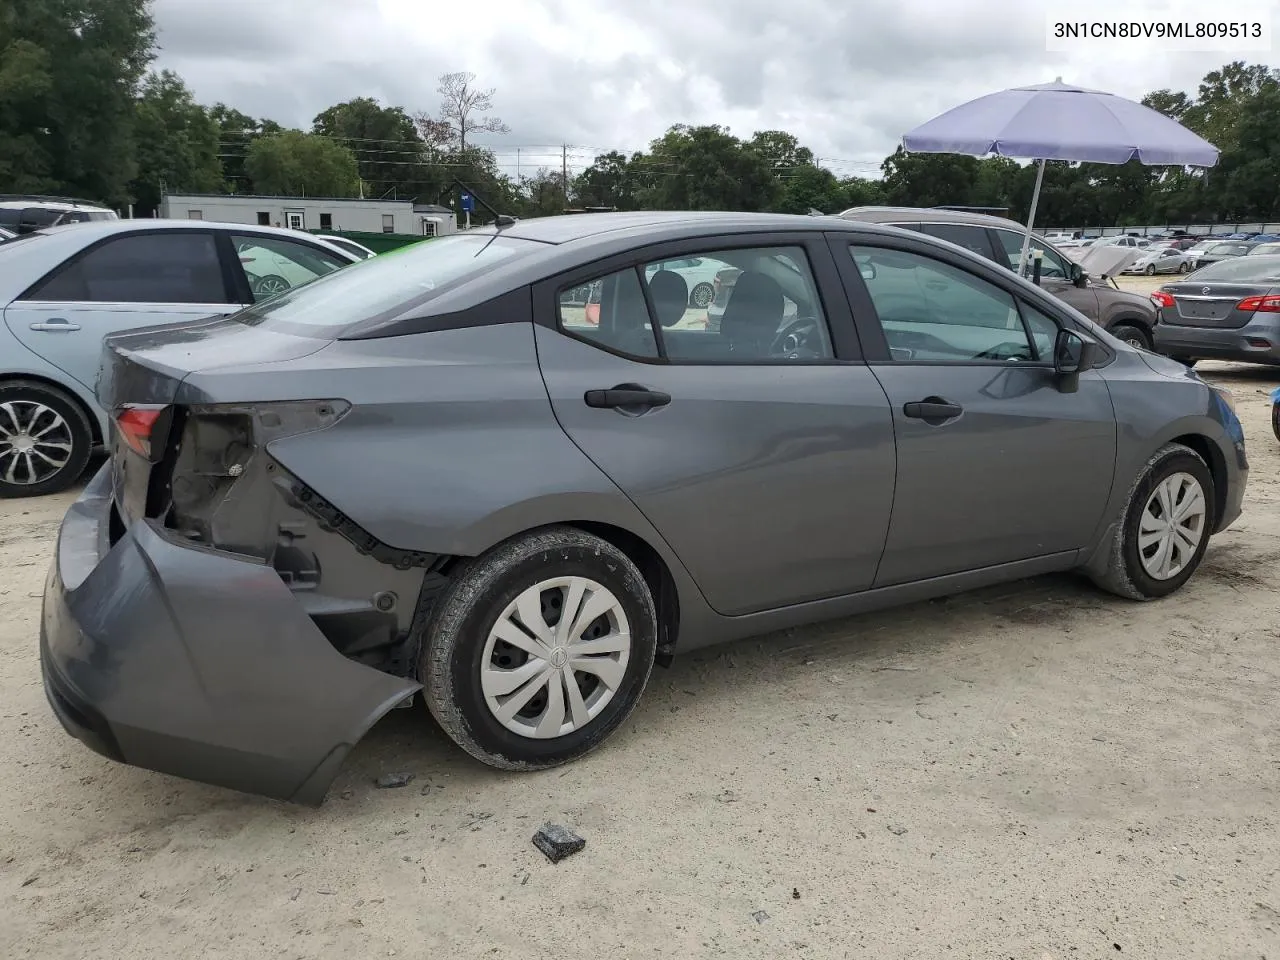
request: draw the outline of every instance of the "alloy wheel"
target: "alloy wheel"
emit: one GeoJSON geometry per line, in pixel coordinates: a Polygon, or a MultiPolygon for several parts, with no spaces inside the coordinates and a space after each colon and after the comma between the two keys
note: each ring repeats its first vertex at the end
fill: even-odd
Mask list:
{"type": "Polygon", "coordinates": [[[1178,575],[1193,559],[1206,533],[1207,505],[1204,491],[1199,481],[1189,473],[1177,472],[1160,481],[1150,495],[1143,509],[1138,532],[1138,552],[1140,561],[1146,573],[1155,580],[1169,580],[1178,575]]]}
{"type": "Polygon", "coordinates": [[[506,730],[526,738],[547,739],[566,735],[587,726],[605,709],[623,682],[632,648],[630,625],[619,598],[601,584],[585,577],[571,576],[542,581],[522,591],[501,614],[490,631],[481,656],[480,673],[481,689],[488,709],[506,730]]]}
{"type": "Polygon", "coordinates": [[[65,468],[70,461],[73,451],[71,430],[65,419],[52,408],[40,402],[27,400],[10,400],[0,404],[0,478],[9,483],[24,486],[33,485],[46,481],[65,468]]]}

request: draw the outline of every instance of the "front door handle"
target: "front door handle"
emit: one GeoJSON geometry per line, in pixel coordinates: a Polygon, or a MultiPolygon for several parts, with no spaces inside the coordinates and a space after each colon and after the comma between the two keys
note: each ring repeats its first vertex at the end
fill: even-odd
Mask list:
{"type": "Polygon", "coordinates": [[[938,397],[931,396],[919,401],[905,403],[903,409],[904,417],[923,420],[928,423],[937,424],[960,416],[964,410],[961,406],[938,397]]]}
{"type": "Polygon", "coordinates": [[[637,384],[622,384],[609,389],[592,390],[586,391],[584,398],[586,405],[593,408],[612,409],[620,409],[632,408],[645,409],[664,406],[671,402],[671,396],[663,392],[649,389],[637,384]]]}
{"type": "Polygon", "coordinates": [[[30,324],[30,329],[34,331],[59,333],[64,332],[74,332],[81,329],[80,325],[73,323],[61,318],[54,318],[47,322],[34,322],[30,324]]]}

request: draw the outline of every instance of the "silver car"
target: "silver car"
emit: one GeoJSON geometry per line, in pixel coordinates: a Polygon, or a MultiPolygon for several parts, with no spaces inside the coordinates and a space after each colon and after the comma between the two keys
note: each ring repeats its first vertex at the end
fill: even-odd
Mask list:
{"type": "Polygon", "coordinates": [[[353,255],[295,232],[264,227],[185,221],[105,219],[35,230],[0,245],[0,497],[34,496],[64,489],[82,474],[94,447],[108,439],[108,417],[93,393],[105,335],[137,327],[234,313],[247,305],[352,263],[353,255]]]}
{"type": "Polygon", "coordinates": [[[503,771],[532,771],[571,761],[604,743],[639,703],[653,668],[701,646],[1047,572],[1078,570],[1110,592],[1140,601],[1171,595],[1193,576],[1211,538],[1238,517],[1249,465],[1230,397],[1180,365],[1117,340],[1057,298],[989,259],[917,232],[830,217],[640,212],[526,220],[441,238],[351,266],[227,318],[118,335],[107,342],[99,394],[116,421],[112,457],[65,517],[44,599],[40,652],[49,704],[69,732],[103,754],[139,766],[299,802],[319,803],[352,747],[391,709],[420,702],[463,751],[503,771]],[[739,270],[717,331],[683,324],[690,283],[677,271],[648,268],[691,256],[739,270]],[[563,293],[599,285],[594,318],[563,293]]]}
{"type": "Polygon", "coordinates": [[[1186,273],[1190,271],[1191,259],[1185,252],[1173,247],[1153,247],[1146,250],[1135,260],[1122,270],[1122,274],[1154,276],[1158,274],[1169,274],[1186,273]]]}
{"type": "Polygon", "coordinates": [[[1272,364],[1280,363],[1280,255],[1236,256],[1207,266],[1175,283],[1168,283],[1150,296],[1159,310],[1159,319],[1155,329],[1155,346],[1158,351],[1189,365],[1200,359],[1217,359],[1272,364]]]}

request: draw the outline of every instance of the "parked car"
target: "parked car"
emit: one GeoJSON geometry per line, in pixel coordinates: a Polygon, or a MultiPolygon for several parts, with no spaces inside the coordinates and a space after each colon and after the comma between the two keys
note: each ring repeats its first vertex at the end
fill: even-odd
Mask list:
{"type": "Polygon", "coordinates": [[[114,210],[93,202],[74,198],[53,196],[0,194],[0,226],[19,234],[24,234],[43,227],[71,223],[119,219],[114,210]]]}
{"type": "Polygon", "coordinates": [[[1191,365],[1198,359],[1216,359],[1263,363],[1280,363],[1280,255],[1264,256],[1231,257],[1203,268],[1176,283],[1166,284],[1150,296],[1159,309],[1159,321],[1155,329],[1155,346],[1159,352],[1191,365]]]}
{"type": "Polygon", "coordinates": [[[0,497],[34,496],[64,490],[82,474],[95,446],[107,442],[109,418],[93,395],[105,335],[130,328],[232,313],[285,287],[300,284],[353,262],[352,254],[283,229],[179,220],[122,220],[116,219],[39,229],[0,246],[0,497]]]}
{"type": "Polygon", "coordinates": [[[1093,246],[1115,246],[1136,249],[1146,249],[1151,246],[1151,241],[1144,238],[1128,235],[1122,235],[1120,236],[1106,237],[1096,240],[1093,246]]]}
{"type": "Polygon", "coordinates": [[[355,241],[345,237],[331,235],[317,234],[318,238],[351,254],[360,259],[371,259],[377,255],[374,251],[355,241]]]}
{"type": "Polygon", "coordinates": [[[0,227],[0,244],[19,235],[15,231],[0,227]]]}
{"type": "MultiPolygon", "coordinates": [[[[1115,336],[1135,346],[1150,348],[1155,311],[1148,297],[1115,288],[1089,277],[1077,263],[1037,235],[1033,245],[1043,253],[1041,264],[1041,287],[1108,330],[1115,336]]],[[[1026,228],[1012,220],[975,213],[935,209],[880,207],[856,207],[839,214],[842,219],[895,225],[954,242],[1004,267],[1017,270],[1026,228]]]]}
{"type": "Polygon", "coordinates": [[[1153,276],[1157,274],[1189,272],[1191,260],[1183,251],[1173,247],[1150,247],[1122,270],[1122,274],[1153,276]]]}
{"type": "Polygon", "coordinates": [[[1280,254],[1280,242],[1269,242],[1254,244],[1248,251],[1246,256],[1272,256],[1280,254]]]}
{"type": "Polygon", "coordinates": [[[689,307],[696,309],[708,308],[713,299],[715,290],[714,281],[717,274],[724,266],[723,262],[709,261],[700,257],[675,258],[660,264],[654,264],[647,268],[650,277],[659,269],[672,271],[683,277],[689,289],[689,307]]]}
{"type": "Polygon", "coordinates": [[[536,219],[449,236],[335,272],[229,317],[110,338],[98,392],[115,419],[113,455],[65,516],[46,590],[40,648],[48,699],[66,729],[103,754],[138,766],[299,802],[319,803],[349,751],[385,712],[421,697],[443,730],[474,758],[507,771],[537,770],[576,759],[608,739],[639,702],[654,664],[705,645],[1044,572],[1080,569],[1109,591],[1141,601],[1174,593],[1195,573],[1210,537],[1238,517],[1247,474],[1243,435],[1228,393],[1165,358],[1127,346],[1048,293],[985,258],[921,234],[830,217],[641,212],[536,219]],[[741,269],[718,333],[674,325],[688,309],[688,282],[677,272],[646,267],[696,255],[741,269]],[[600,283],[599,325],[562,306],[561,292],[600,283]],[[799,310],[784,324],[784,297],[799,310]]]}
{"type": "Polygon", "coordinates": [[[1200,268],[1222,260],[1247,255],[1252,245],[1245,240],[1232,240],[1230,241],[1215,241],[1193,247],[1187,252],[1191,260],[1191,270],[1194,271],[1200,268]]]}

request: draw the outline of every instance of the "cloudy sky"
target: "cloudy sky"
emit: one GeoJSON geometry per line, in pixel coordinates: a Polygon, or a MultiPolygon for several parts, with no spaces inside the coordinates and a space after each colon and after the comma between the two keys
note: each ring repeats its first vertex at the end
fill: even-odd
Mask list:
{"type": "Polygon", "coordinates": [[[1048,52],[1046,18],[1050,9],[1076,20],[1147,10],[1170,19],[1199,19],[1227,7],[1235,20],[1260,9],[1280,24],[1280,0],[1123,0],[696,0],[154,0],[160,50],[157,66],[177,70],[202,102],[223,101],[245,112],[305,129],[326,106],[364,95],[414,111],[438,109],[437,76],[448,71],[472,71],[481,86],[496,88],[496,110],[512,132],[489,140],[508,172],[540,166],[559,166],[560,144],[569,144],[570,166],[580,170],[596,152],[640,149],[674,123],[721,123],[743,138],[762,128],[793,132],[838,174],[872,175],[906,130],[959,103],[1005,87],[1063,79],[1135,98],[1162,86],[1194,92],[1201,76],[1233,59],[1271,62],[1272,54],[1239,48],[1173,52],[1166,44],[1125,41],[1107,48],[1083,43],[1066,52],[1048,52]]]}

